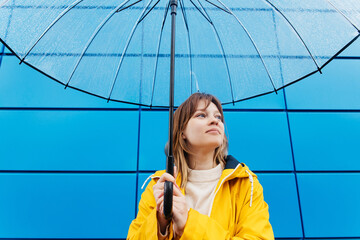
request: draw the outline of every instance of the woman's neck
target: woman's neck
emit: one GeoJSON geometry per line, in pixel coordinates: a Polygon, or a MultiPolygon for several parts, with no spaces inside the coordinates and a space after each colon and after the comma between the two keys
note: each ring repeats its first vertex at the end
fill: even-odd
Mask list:
{"type": "Polygon", "coordinates": [[[189,156],[189,161],[190,165],[189,167],[194,170],[205,170],[213,168],[217,165],[216,164],[214,160],[214,151],[197,151],[195,152],[189,156]]]}

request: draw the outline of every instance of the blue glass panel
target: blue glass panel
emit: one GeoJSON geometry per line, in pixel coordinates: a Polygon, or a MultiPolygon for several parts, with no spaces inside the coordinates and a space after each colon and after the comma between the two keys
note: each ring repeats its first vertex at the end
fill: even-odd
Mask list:
{"type": "MultiPolygon", "coordinates": [[[[332,240],[337,239],[341,240],[345,238],[339,237],[341,238],[321,238],[321,240],[332,240]]],[[[349,238],[352,240],[360,240],[360,238],[354,237],[349,238]]],[[[315,239],[317,238],[313,238],[311,239],[315,239]]],[[[318,239],[320,239],[319,237],[318,239]]]]}
{"type": "Polygon", "coordinates": [[[290,86],[285,89],[288,109],[360,109],[360,83],[359,79],[360,71],[360,60],[335,60],[323,69],[323,74],[317,73],[295,84],[290,86]]]}
{"type": "Polygon", "coordinates": [[[298,198],[296,188],[295,178],[293,174],[257,174],[260,182],[262,184],[264,191],[264,197],[269,206],[270,219],[274,232],[276,238],[282,237],[289,238],[298,237],[302,237],[301,221],[300,216],[298,198]]]}
{"type": "Polygon", "coordinates": [[[140,135],[139,158],[139,170],[160,170],[165,169],[166,165],[166,157],[164,151],[165,144],[168,140],[168,123],[169,113],[166,111],[141,111],[140,130],[140,135]]]}
{"type": "Polygon", "coordinates": [[[125,238],[130,224],[134,216],[135,186],[135,174],[20,174],[16,173],[12,174],[1,173],[0,178],[0,237],[5,238],[125,238]]]}
{"type": "Polygon", "coordinates": [[[285,113],[267,112],[225,112],[226,131],[229,142],[229,154],[234,155],[238,160],[247,164],[254,170],[293,170],[293,166],[292,159],[287,121],[285,113]]]}
{"type": "Polygon", "coordinates": [[[138,111],[45,111],[1,110],[0,113],[0,169],[13,170],[136,170],[138,130],[138,111]]]}
{"type": "Polygon", "coordinates": [[[107,108],[138,108],[136,105],[113,102],[106,103],[108,101],[70,88],[64,90],[64,86],[54,81],[33,69],[25,64],[19,65],[19,60],[14,56],[3,56],[0,72],[0,107],[84,107],[107,108]]]}
{"type": "Polygon", "coordinates": [[[337,173],[307,174],[303,174],[298,174],[300,197],[305,233],[305,237],[336,237],[343,238],[347,237],[360,236],[360,204],[360,193],[359,189],[360,181],[360,173],[337,173]]]}
{"type": "Polygon", "coordinates": [[[227,104],[222,107],[225,109],[284,109],[285,107],[283,90],[279,90],[277,93],[273,93],[251,99],[236,103],[234,105],[230,104],[227,104]]]}
{"type": "Polygon", "coordinates": [[[294,155],[297,170],[360,170],[359,136],[360,134],[360,113],[289,113],[290,125],[291,129],[294,155]]]}
{"type": "Polygon", "coordinates": [[[283,238],[275,237],[275,240],[304,240],[301,238],[283,238]]]}
{"type": "Polygon", "coordinates": [[[342,52],[339,56],[343,57],[344,56],[351,56],[360,57],[360,39],[358,38],[357,40],[350,45],[347,49],[342,52]]]}

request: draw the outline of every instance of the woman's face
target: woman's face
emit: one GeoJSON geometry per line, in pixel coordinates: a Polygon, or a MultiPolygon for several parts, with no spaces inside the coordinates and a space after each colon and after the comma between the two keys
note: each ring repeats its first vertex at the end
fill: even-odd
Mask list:
{"type": "Polygon", "coordinates": [[[218,109],[215,104],[211,102],[205,110],[206,105],[204,100],[201,100],[198,105],[196,111],[190,119],[184,131],[182,136],[188,143],[192,151],[203,149],[214,150],[218,147],[223,143],[224,135],[224,125],[221,119],[221,115],[218,109]]]}

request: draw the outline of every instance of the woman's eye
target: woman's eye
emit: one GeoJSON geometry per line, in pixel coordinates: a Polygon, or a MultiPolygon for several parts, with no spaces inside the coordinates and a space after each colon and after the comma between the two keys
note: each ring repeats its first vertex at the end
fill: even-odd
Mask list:
{"type": "Polygon", "coordinates": [[[204,118],[205,116],[205,114],[198,114],[197,117],[204,118]]]}
{"type": "Polygon", "coordinates": [[[214,117],[218,119],[221,120],[221,115],[217,115],[217,116],[214,117]]]}

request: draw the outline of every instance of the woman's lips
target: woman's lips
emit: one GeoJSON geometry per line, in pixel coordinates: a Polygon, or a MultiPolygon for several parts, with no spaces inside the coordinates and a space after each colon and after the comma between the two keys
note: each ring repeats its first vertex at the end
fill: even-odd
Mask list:
{"type": "Polygon", "coordinates": [[[220,134],[220,131],[216,128],[211,128],[213,129],[209,129],[209,130],[205,132],[208,133],[216,133],[220,134]]]}

